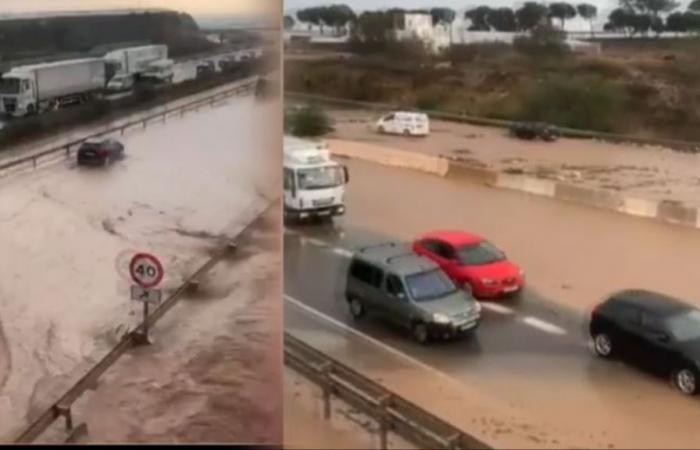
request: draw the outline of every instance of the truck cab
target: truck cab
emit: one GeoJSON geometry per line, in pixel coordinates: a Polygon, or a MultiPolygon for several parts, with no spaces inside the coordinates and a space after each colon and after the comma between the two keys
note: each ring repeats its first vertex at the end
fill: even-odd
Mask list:
{"type": "Polygon", "coordinates": [[[142,78],[162,82],[172,83],[174,76],[174,61],[170,59],[160,59],[162,60],[155,61],[149,64],[142,74],[142,78]]]}
{"type": "Polygon", "coordinates": [[[347,168],[330,159],[330,151],[325,143],[305,140],[284,136],[284,216],[286,220],[295,221],[314,219],[330,219],[335,216],[339,216],[345,214],[344,196],[345,186],[349,181],[349,176],[347,168]]]}
{"type": "Polygon", "coordinates": [[[5,114],[18,117],[23,116],[37,112],[34,77],[30,74],[14,70],[4,74],[0,80],[0,111],[5,114]]]}

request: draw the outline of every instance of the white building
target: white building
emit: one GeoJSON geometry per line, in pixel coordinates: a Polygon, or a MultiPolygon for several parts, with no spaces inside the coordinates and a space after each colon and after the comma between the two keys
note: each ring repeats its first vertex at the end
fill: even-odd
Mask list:
{"type": "Polygon", "coordinates": [[[450,43],[450,32],[448,27],[440,25],[433,27],[432,16],[428,13],[405,13],[394,15],[394,29],[395,35],[398,40],[404,40],[417,39],[423,42],[430,51],[438,52],[448,47],[450,43]]]}

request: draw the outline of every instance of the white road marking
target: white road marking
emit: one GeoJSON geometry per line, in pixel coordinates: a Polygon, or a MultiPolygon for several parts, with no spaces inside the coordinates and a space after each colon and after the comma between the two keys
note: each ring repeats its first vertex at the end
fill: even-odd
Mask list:
{"type": "Polygon", "coordinates": [[[509,307],[497,304],[485,302],[482,302],[481,305],[483,309],[485,309],[501,314],[505,314],[509,315],[514,313],[513,309],[509,307]]]}
{"type": "Polygon", "coordinates": [[[530,316],[522,318],[522,322],[528,325],[550,334],[565,335],[566,331],[562,328],[558,326],[538,318],[530,316]]]}
{"type": "Polygon", "coordinates": [[[421,368],[441,378],[454,383],[461,384],[459,380],[450,376],[445,373],[418,360],[395,348],[369,336],[329,316],[313,308],[306,305],[302,302],[290,296],[285,294],[284,299],[297,307],[350,333],[376,346],[389,353],[421,368]]]}
{"type": "Polygon", "coordinates": [[[350,251],[346,249],[338,247],[333,247],[333,252],[338,255],[343,257],[350,258],[353,256],[353,252],[350,251]]]}
{"type": "Polygon", "coordinates": [[[327,247],[328,245],[327,243],[322,240],[315,238],[306,238],[305,240],[305,244],[307,243],[316,246],[323,247],[327,247]]]}

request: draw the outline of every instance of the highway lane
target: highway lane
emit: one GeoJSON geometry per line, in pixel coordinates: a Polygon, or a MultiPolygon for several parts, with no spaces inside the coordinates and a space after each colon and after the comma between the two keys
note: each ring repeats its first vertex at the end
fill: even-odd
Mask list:
{"type": "MultiPolygon", "coordinates": [[[[347,193],[349,215],[330,226],[307,226],[288,229],[285,238],[285,292],[290,298],[286,303],[286,326],[294,328],[294,316],[319,313],[378,340],[436,370],[507,401],[521,410],[532,411],[537,418],[565,428],[582,426],[616,447],[668,447],[691,448],[697,446],[695,427],[700,417],[700,401],[683,397],[669,388],[665,381],[620,364],[597,360],[589,353],[583,328],[586,322],[585,305],[576,302],[582,295],[574,289],[561,289],[556,296],[547,292],[547,274],[539,268],[532,273],[529,262],[551,259],[550,268],[567,248],[554,248],[552,256],[545,252],[543,237],[530,236],[513,252],[531,274],[528,289],[520,301],[500,302],[484,309],[484,320],[475,338],[454,342],[442,342],[426,347],[415,345],[407,335],[374,320],[352,321],[342,301],[342,287],[351,249],[359,245],[391,239],[406,239],[423,229],[438,227],[474,227],[500,242],[499,238],[513,239],[511,234],[519,223],[523,225],[525,235],[535,224],[527,224],[526,218],[541,213],[539,209],[548,209],[541,233],[556,243],[565,239],[557,233],[572,221],[577,221],[573,228],[587,228],[591,236],[569,237],[573,245],[583,249],[571,263],[579,266],[591,256],[584,253],[588,240],[600,238],[601,225],[618,219],[631,228],[617,236],[622,248],[642,233],[678,233],[684,238],[686,230],[639,221],[586,208],[581,211],[573,206],[509,192],[502,192],[408,172],[360,163],[348,162],[354,179],[347,193]],[[480,215],[465,214],[462,208],[449,207],[450,200],[480,210],[480,215]],[[539,248],[538,252],[527,252],[527,246],[539,248]],[[561,296],[575,293],[573,300],[561,296]]],[[[612,262],[601,260],[601,266],[582,273],[573,285],[577,288],[612,262]]],[[[607,277],[594,287],[596,292],[605,292],[617,288],[607,277]]],[[[644,242],[653,249],[679,238],[666,236],[662,242],[644,242]]],[[[351,358],[360,365],[370,356],[354,353],[351,358]]],[[[627,274],[634,274],[639,264],[632,264],[627,274]]],[[[623,253],[622,260],[629,261],[635,255],[623,253]]],[[[612,231],[623,231],[619,223],[612,231]]],[[[640,284],[649,284],[650,280],[640,279],[640,284]]],[[[698,240],[690,236],[690,246],[698,240]]],[[[661,251],[660,260],[669,256],[661,251]]],[[[338,339],[348,334],[340,331],[338,339]]]]}

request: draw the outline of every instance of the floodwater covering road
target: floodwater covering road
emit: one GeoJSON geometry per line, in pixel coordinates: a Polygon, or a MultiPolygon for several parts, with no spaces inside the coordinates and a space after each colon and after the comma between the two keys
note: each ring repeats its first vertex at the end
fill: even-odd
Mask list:
{"type": "Polygon", "coordinates": [[[461,414],[445,406],[436,390],[434,400],[424,394],[424,405],[436,413],[445,412],[487,440],[506,447],[575,447],[692,448],[697,446],[698,402],[672,390],[667,382],[623,365],[596,359],[588,349],[585,328],[588,308],[608,293],[626,287],[649,287],[693,300],[693,262],[700,248],[700,232],[519,193],[466,184],[419,173],[348,160],[352,180],[346,195],[348,214],[333,226],[292,227],[285,232],[285,328],[372,376],[391,379],[386,372],[390,370],[385,345],[431,371],[414,380],[415,386],[438,386],[441,376],[479,392],[465,401],[461,414]],[[493,240],[526,269],[529,286],[521,299],[484,303],[484,319],[475,338],[423,347],[413,343],[408,335],[371,319],[353,323],[342,297],[344,276],[352,249],[365,244],[397,239],[408,240],[424,231],[439,228],[471,229],[493,240]],[[375,339],[383,345],[358,344],[357,331],[375,339]],[[498,417],[495,421],[481,421],[481,407],[498,417]]]}
{"type": "Polygon", "coordinates": [[[351,141],[360,141],[392,148],[454,158],[470,165],[505,172],[565,182],[581,186],[613,191],[644,199],[678,201],[695,206],[700,206],[698,166],[700,166],[700,155],[680,153],[669,149],[641,146],[633,144],[618,144],[593,140],[564,138],[552,143],[537,141],[525,141],[512,138],[505,129],[478,126],[435,120],[431,120],[431,134],[426,138],[415,139],[377,134],[372,128],[379,116],[368,111],[342,110],[330,110],[336,131],[328,137],[351,141]]]}
{"type": "MultiPolygon", "coordinates": [[[[127,157],[110,167],[90,169],[75,166],[74,158],[0,179],[0,244],[4,256],[0,261],[0,316],[10,362],[0,369],[0,424],[0,440],[11,439],[18,430],[59,395],[114,344],[117,333],[137,324],[139,307],[130,301],[126,266],[130,252],[142,250],[158,254],[167,271],[162,286],[165,295],[202,264],[222,237],[235,235],[278,195],[281,157],[277,140],[270,129],[281,122],[279,101],[260,103],[251,96],[230,99],[218,105],[129,132],[122,139],[127,157]]],[[[177,308],[169,314],[179,318],[177,308]]]]}

